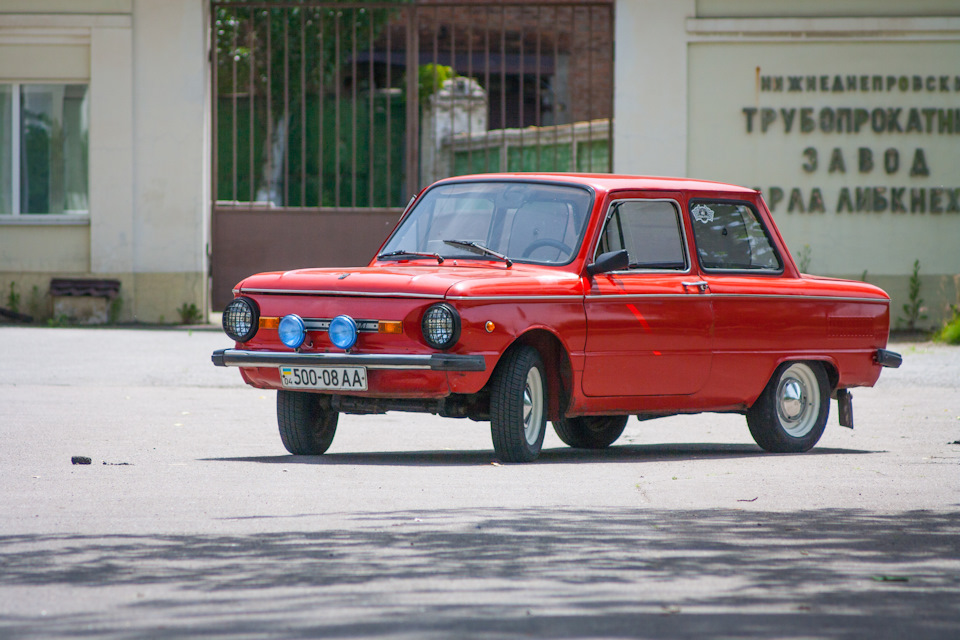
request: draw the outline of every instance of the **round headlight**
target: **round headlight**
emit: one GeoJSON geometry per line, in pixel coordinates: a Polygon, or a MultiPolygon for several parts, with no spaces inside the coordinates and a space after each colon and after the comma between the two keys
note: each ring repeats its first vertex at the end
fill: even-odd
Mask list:
{"type": "Polygon", "coordinates": [[[304,322],[297,314],[290,314],[281,319],[278,326],[278,335],[282,343],[293,349],[299,348],[304,342],[306,335],[306,331],[304,322]]]}
{"type": "Polygon", "coordinates": [[[442,303],[431,306],[424,315],[421,324],[424,338],[431,347],[442,350],[452,347],[458,339],[460,334],[460,317],[456,310],[448,304],[442,303]]]}
{"type": "Polygon", "coordinates": [[[330,323],[328,330],[329,336],[333,344],[339,348],[346,350],[351,348],[356,342],[358,333],[358,328],[354,319],[346,315],[341,315],[334,318],[330,323]]]}
{"type": "Polygon", "coordinates": [[[259,329],[259,309],[253,300],[243,297],[237,297],[226,306],[222,315],[222,327],[226,334],[232,339],[238,342],[246,342],[252,339],[259,329]]]}

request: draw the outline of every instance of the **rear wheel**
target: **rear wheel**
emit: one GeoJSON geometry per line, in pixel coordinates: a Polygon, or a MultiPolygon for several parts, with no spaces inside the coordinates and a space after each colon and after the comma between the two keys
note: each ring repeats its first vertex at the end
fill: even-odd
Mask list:
{"type": "Polygon", "coordinates": [[[827,376],[822,364],[818,362],[788,362],[779,366],[761,395],[747,414],[747,421],[751,434],[758,445],[767,451],[780,453],[803,452],[812,448],[819,440],[824,430],[829,412],[830,391],[827,376]]]}
{"type": "Polygon", "coordinates": [[[554,430],[562,441],[570,447],[588,449],[599,449],[606,448],[618,439],[624,430],[629,416],[582,416],[584,417],[566,418],[553,421],[554,430]]]}
{"type": "Polygon", "coordinates": [[[338,422],[338,413],[326,406],[321,395],[310,393],[279,390],[277,397],[277,413],[279,430],[282,442],[287,451],[295,455],[320,455],[326,452],[333,440],[338,422]]]}
{"type": "Polygon", "coordinates": [[[495,451],[500,459],[507,462],[527,462],[535,460],[540,453],[545,433],[547,398],[545,369],[537,350],[527,345],[508,352],[501,361],[491,380],[490,418],[492,439],[495,451]]]}

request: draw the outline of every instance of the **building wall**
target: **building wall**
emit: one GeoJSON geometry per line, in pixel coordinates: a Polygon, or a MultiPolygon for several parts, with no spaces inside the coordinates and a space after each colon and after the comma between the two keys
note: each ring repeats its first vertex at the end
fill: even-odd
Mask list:
{"type": "Polygon", "coordinates": [[[0,82],[89,82],[89,216],[67,215],[0,216],[0,292],[7,294],[12,281],[21,295],[21,310],[45,316],[53,310],[47,292],[52,277],[115,278],[121,281],[120,321],[177,322],[179,306],[192,304],[202,311],[207,307],[206,248],[209,236],[209,147],[207,45],[207,3],[203,0],[5,0],[0,6],[0,82]]]}
{"type": "MultiPolygon", "coordinates": [[[[951,0],[808,0],[790,3],[759,0],[617,0],[613,170],[624,173],[693,176],[761,187],[795,256],[806,255],[813,273],[868,279],[886,288],[894,296],[893,317],[901,315],[913,263],[919,259],[929,324],[937,323],[958,296],[960,217],[955,199],[960,198],[960,69],[960,5],[951,0]],[[886,124],[877,128],[856,119],[879,110],[886,124]],[[891,89],[874,90],[874,77],[895,79],[891,89]],[[805,113],[816,122],[804,132],[805,113]],[[816,89],[804,90],[808,78],[813,78],[816,89]]],[[[51,277],[109,277],[121,280],[121,320],[176,321],[178,307],[189,303],[206,310],[209,182],[208,4],[205,0],[5,0],[0,6],[0,82],[90,82],[89,216],[0,216],[0,302],[15,282],[24,308],[49,313],[48,287],[51,277]]]]}
{"type": "Polygon", "coordinates": [[[904,3],[890,0],[775,3],[750,0],[621,0],[617,6],[617,47],[614,168],[617,172],[680,175],[731,182],[761,189],[796,259],[808,262],[811,273],[862,279],[881,285],[893,296],[892,317],[903,317],[913,263],[919,260],[928,325],[937,325],[960,294],[955,276],[960,273],[960,82],[960,5],[949,0],[904,3]]]}

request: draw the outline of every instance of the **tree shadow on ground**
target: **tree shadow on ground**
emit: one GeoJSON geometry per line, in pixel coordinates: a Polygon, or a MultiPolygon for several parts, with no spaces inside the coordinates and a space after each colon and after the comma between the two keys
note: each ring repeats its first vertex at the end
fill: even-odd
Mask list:
{"type": "Polygon", "coordinates": [[[0,636],[13,638],[256,637],[287,638],[754,638],[958,638],[960,632],[960,514],[921,511],[884,515],[843,508],[784,513],[731,510],[566,509],[538,508],[376,513],[342,516],[336,528],[244,535],[21,535],[0,537],[0,590],[65,588],[77,604],[72,612],[40,617],[7,613],[0,620],[0,636]],[[149,593],[142,598],[120,598],[107,608],[96,595],[132,592],[149,593]]]}

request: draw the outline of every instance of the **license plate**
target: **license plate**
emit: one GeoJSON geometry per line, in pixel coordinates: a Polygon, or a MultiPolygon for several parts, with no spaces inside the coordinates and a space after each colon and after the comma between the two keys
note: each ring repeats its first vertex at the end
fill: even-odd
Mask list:
{"type": "Polygon", "coordinates": [[[302,367],[280,367],[281,385],[286,388],[299,388],[362,391],[367,390],[367,372],[365,367],[356,366],[323,367],[306,366],[302,367]]]}

